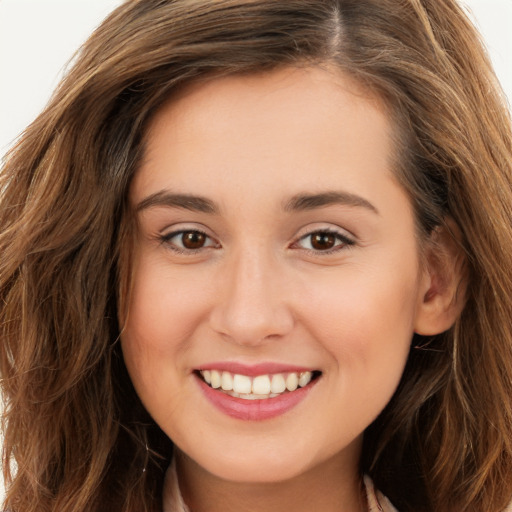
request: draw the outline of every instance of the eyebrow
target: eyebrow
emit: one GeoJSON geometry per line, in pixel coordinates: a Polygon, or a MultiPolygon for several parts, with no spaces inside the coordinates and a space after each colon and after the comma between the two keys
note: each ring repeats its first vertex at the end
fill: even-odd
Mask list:
{"type": "Polygon", "coordinates": [[[367,209],[376,214],[379,214],[378,208],[362,197],[345,191],[328,191],[315,194],[298,194],[292,197],[285,205],[285,211],[306,211],[337,204],[350,206],[361,207],[367,209]]]}
{"type": "MultiPolygon", "coordinates": [[[[365,199],[357,195],[342,191],[329,191],[315,194],[297,194],[285,203],[284,210],[288,212],[297,211],[306,211],[337,204],[364,208],[374,213],[379,214],[379,212],[375,206],[365,199]]],[[[191,211],[210,214],[219,214],[219,208],[214,202],[207,198],[190,194],[173,193],[163,190],[148,196],[138,203],[136,209],[137,212],[154,207],[168,207],[185,209],[191,211]]]]}
{"type": "Polygon", "coordinates": [[[137,212],[153,207],[163,206],[166,207],[179,208],[191,211],[210,214],[217,214],[219,210],[214,202],[206,198],[189,194],[185,194],[171,193],[164,190],[152,194],[145,198],[137,204],[136,209],[137,212]]]}

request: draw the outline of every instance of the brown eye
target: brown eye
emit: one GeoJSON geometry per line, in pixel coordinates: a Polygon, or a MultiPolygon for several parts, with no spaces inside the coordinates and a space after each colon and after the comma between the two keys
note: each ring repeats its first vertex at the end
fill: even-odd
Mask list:
{"type": "Polygon", "coordinates": [[[216,242],[209,236],[201,231],[193,230],[183,230],[179,231],[176,231],[161,237],[161,241],[167,246],[177,252],[182,253],[197,251],[204,249],[217,247],[216,242]]]}
{"type": "Polygon", "coordinates": [[[183,247],[191,250],[203,248],[207,240],[207,236],[203,233],[196,231],[188,231],[181,234],[181,242],[183,247]]]}
{"type": "Polygon", "coordinates": [[[309,236],[312,238],[310,239],[311,247],[316,250],[328,250],[333,248],[336,244],[337,238],[335,234],[329,233],[315,233],[309,236]]]}
{"type": "Polygon", "coordinates": [[[296,242],[295,246],[311,251],[319,253],[324,253],[329,254],[355,244],[353,240],[343,233],[327,230],[323,231],[315,231],[303,236],[296,242]]]}

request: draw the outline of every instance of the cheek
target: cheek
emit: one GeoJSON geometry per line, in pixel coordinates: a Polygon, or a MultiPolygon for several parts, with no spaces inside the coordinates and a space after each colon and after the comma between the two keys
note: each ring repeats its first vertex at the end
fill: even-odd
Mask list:
{"type": "Polygon", "coordinates": [[[371,394],[382,392],[383,396],[392,394],[401,377],[409,351],[410,343],[413,335],[417,296],[416,279],[399,278],[389,274],[385,276],[368,272],[364,276],[344,277],[343,286],[321,285],[309,289],[308,300],[309,310],[315,314],[307,313],[310,319],[305,323],[313,337],[318,340],[330,355],[338,374],[340,386],[357,386],[371,394]]]}
{"type": "Polygon", "coordinates": [[[173,427],[185,416],[190,404],[194,399],[187,384],[192,370],[189,363],[189,355],[195,330],[204,322],[215,289],[209,283],[208,275],[193,266],[180,267],[179,271],[172,272],[164,255],[150,251],[141,251],[133,275],[130,304],[121,337],[123,356],[128,372],[139,397],[146,408],[158,424],[168,427],[166,430],[169,436],[174,437],[173,427]]]}
{"type": "Polygon", "coordinates": [[[181,291],[160,266],[149,258],[145,260],[141,258],[141,262],[134,271],[130,302],[128,312],[121,335],[121,345],[126,366],[136,390],[148,409],[153,409],[150,403],[160,392],[171,393],[186,374],[182,366],[181,372],[177,372],[186,350],[186,339],[197,318],[197,297],[192,294],[181,291]]]}
{"type": "Polygon", "coordinates": [[[207,289],[201,276],[193,272],[170,273],[164,266],[147,257],[148,263],[142,263],[135,271],[128,316],[124,331],[133,344],[141,345],[140,350],[149,354],[158,359],[168,353],[179,351],[184,342],[204,316],[207,300],[206,293],[207,289]]]}
{"type": "Polygon", "coordinates": [[[357,353],[359,346],[363,352],[366,346],[372,344],[377,336],[381,341],[399,339],[406,333],[412,336],[417,300],[417,288],[414,279],[407,279],[402,276],[398,279],[368,272],[364,275],[344,276],[339,279],[328,278],[322,282],[317,280],[315,286],[308,286],[307,301],[309,313],[302,312],[311,316],[310,325],[317,325],[319,334],[339,331],[342,337],[339,341],[346,343],[357,340],[356,344],[349,348],[357,353]]]}

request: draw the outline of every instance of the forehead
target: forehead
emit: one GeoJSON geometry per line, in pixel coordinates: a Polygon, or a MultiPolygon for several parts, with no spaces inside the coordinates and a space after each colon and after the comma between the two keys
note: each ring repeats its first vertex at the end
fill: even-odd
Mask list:
{"type": "Polygon", "coordinates": [[[360,192],[364,192],[364,182],[371,183],[377,173],[387,172],[391,167],[392,145],[392,127],[383,103],[353,80],[339,72],[320,68],[287,68],[262,74],[223,77],[185,87],[169,100],[154,116],[146,133],[144,159],[130,191],[139,200],[142,193],[164,187],[186,188],[192,183],[206,194],[216,189],[239,187],[240,191],[255,193],[264,186],[287,190],[292,194],[294,185],[308,189],[329,189],[333,177],[349,188],[356,179],[360,192]]]}

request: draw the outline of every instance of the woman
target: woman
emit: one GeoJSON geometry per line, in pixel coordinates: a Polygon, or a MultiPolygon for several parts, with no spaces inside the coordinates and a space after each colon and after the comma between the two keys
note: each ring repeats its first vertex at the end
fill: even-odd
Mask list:
{"type": "Polygon", "coordinates": [[[5,511],[152,510],[282,509],[440,511],[503,511],[512,498],[512,456],[511,251],[511,130],[504,101],[475,31],[455,2],[409,0],[169,1],[129,0],[113,13],[86,43],[46,110],[28,129],[8,157],[2,172],[0,312],[5,419],[4,469],[8,488],[5,511]]]}

